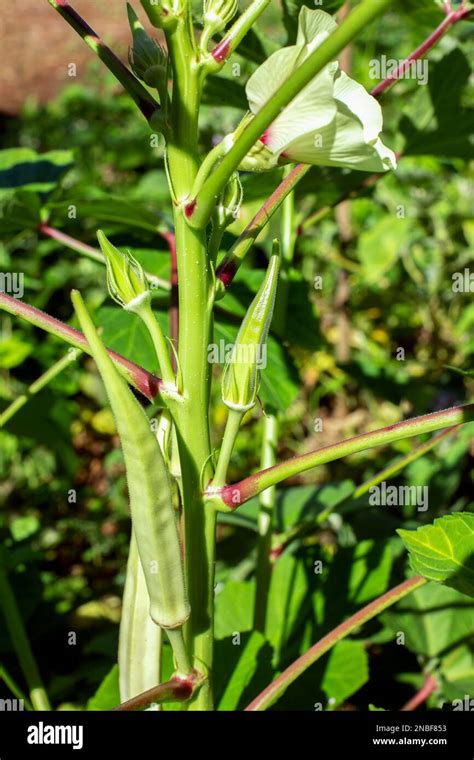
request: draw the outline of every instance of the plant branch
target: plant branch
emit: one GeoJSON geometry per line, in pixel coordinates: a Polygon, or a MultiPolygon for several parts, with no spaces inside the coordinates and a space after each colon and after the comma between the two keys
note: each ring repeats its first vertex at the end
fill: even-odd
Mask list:
{"type": "Polygon", "coordinates": [[[0,604],[11,641],[18,658],[23,674],[28,685],[31,703],[35,710],[51,710],[51,706],[39,672],[38,668],[19,609],[4,567],[0,567],[0,604]]]}
{"type": "MultiPolygon", "coordinates": [[[[75,329],[42,311],[4,293],[0,293],[0,309],[23,319],[45,331],[90,354],[88,344],[83,333],[75,329]]],[[[149,400],[156,403],[160,402],[160,392],[163,384],[161,380],[141,367],[115,352],[109,349],[108,353],[114,363],[130,384],[149,400]]]]}
{"type": "Polygon", "coordinates": [[[440,686],[434,676],[430,674],[426,676],[426,678],[422,688],[399,710],[404,711],[414,711],[428,699],[430,695],[434,693],[440,686]]]}
{"type": "Polygon", "coordinates": [[[291,459],[250,476],[236,484],[229,485],[221,489],[213,489],[211,485],[207,490],[207,495],[217,509],[227,511],[235,509],[270,486],[320,465],[328,463],[353,454],[400,440],[473,421],[474,417],[474,404],[468,404],[413,418],[375,431],[369,432],[291,459]]]}
{"type": "Polygon", "coordinates": [[[216,197],[218,197],[231,176],[248,152],[278,115],[312,80],[327,64],[334,60],[344,47],[372,21],[379,16],[392,4],[393,0],[364,0],[349,15],[345,21],[290,75],[280,88],[251,120],[217,168],[206,181],[195,199],[189,199],[187,210],[188,221],[191,226],[201,229],[205,227],[210,218],[216,197]]]}
{"type": "Polygon", "coordinates": [[[212,57],[218,66],[214,66],[212,70],[219,70],[233,53],[248,32],[270,3],[270,0],[254,0],[250,4],[226,33],[223,38],[214,48],[211,52],[212,57]]]}
{"type": "Polygon", "coordinates": [[[465,7],[461,7],[457,9],[449,11],[444,19],[440,24],[396,69],[392,74],[373,89],[371,93],[374,97],[378,96],[394,84],[404,73],[410,66],[411,62],[418,60],[423,56],[434,46],[450,27],[468,16],[471,12],[473,8],[465,7]]]}
{"type": "Polygon", "coordinates": [[[121,704],[114,709],[117,711],[130,711],[141,710],[146,708],[153,704],[159,704],[169,702],[184,702],[190,699],[202,682],[202,678],[196,673],[194,673],[186,678],[174,676],[168,681],[146,691],[121,704]]]}
{"type": "Polygon", "coordinates": [[[265,202],[225,256],[216,270],[216,298],[222,297],[230,285],[242,261],[263,229],[268,223],[273,215],[281,206],[287,196],[307,173],[311,169],[311,165],[298,164],[286,175],[280,184],[265,202]]]}
{"type": "Polygon", "coordinates": [[[69,3],[64,0],[47,0],[50,4],[62,17],[73,28],[89,47],[100,59],[117,79],[132,98],[148,122],[154,114],[160,110],[160,105],[153,97],[145,87],[123,63],[69,3]]]}
{"type": "Polygon", "coordinates": [[[373,618],[392,605],[426,583],[426,579],[420,576],[414,576],[395,587],[367,605],[334,629],[313,646],[303,655],[290,665],[283,673],[256,697],[248,706],[245,711],[260,711],[265,710],[272,705],[301,674],[327,652],[337,643],[355,631],[362,625],[373,618]]]}
{"type": "Polygon", "coordinates": [[[72,360],[76,359],[77,355],[81,353],[78,348],[75,357],[68,354],[62,357],[50,367],[36,380],[29,386],[25,392],[17,397],[0,415],[0,429],[33,397],[45,387],[69,365],[70,365],[72,360]]]}
{"type": "MultiPolygon", "coordinates": [[[[62,244],[66,247],[79,253],[92,260],[105,265],[106,261],[102,251],[80,241],[45,223],[41,223],[38,227],[38,231],[62,244]]],[[[172,289],[169,282],[157,276],[145,271],[145,275],[150,284],[154,288],[159,288],[168,292],[172,289]]],[[[159,233],[168,243],[169,237],[172,233],[165,231],[159,233]]]]}

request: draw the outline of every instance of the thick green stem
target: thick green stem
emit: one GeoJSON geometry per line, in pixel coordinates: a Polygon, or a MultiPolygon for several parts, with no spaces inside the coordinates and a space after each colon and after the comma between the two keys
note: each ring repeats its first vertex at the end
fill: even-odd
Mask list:
{"type": "Polygon", "coordinates": [[[370,620],[395,603],[426,583],[426,579],[420,576],[414,576],[389,591],[360,610],[324,637],[300,657],[263,691],[258,695],[246,709],[246,711],[260,711],[265,710],[272,705],[301,674],[328,651],[337,643],[359,628],[363,624],[370,620]]]}
{"type": "Polygon", "coordinates": [[[190,206],[189,215],[190,225],[203,228],[209,220],[215,200],[231,176],[245,156],[279,114],[312,79],[329,63],[335,59],[344,48],[348,44],[370,23],[385,11],[395,0],[365,0],[356,7],[347,18],[324,43],[319,46],[289,77],[279,90],[274,94],[248,124],[218,167],[208,179],[190,206]]]}
{"type": "Polygon", "coordinates": [[[31,702],[34,709],[39,711],[44,710],[51,710],[51,708],[28,637],[24,624],[5,570],[0,566],[0,603],[12,644],[15,650],[23,673],[28,686],[31,702]]]}
{"type": "Polygon", "coordinates": [[[206,676],[206,680],[189,705],[190,709],[213,710],[212,685],[214,566],[215,538],[215,514],[213,509],[205,509],[202,491],[202,478],[211,479],[212,473],[208,410],[209,406],[210,366],[207,359],[212,327],[212,309],[213,277],[207,254],[205,232],[192,230],[188,225],[184,215],[185,200],[189,195],[199,168],[197,148],[199,110],[202,74],[196,64],[194,47],[189,37],[186,22],[182,20],[167,36],[173,67],[173,88],[172,119],[174,127],[168,146],[168,161],[172,194],[175,199],[174,215],[179,288],[179,359],[182,376],[184,402],[173,413],[176,426],[180,458],[184,517],[185,561],[188,596],[192,613],[186,627],[186,642],[194,657],[194,667],[206,676]]]}

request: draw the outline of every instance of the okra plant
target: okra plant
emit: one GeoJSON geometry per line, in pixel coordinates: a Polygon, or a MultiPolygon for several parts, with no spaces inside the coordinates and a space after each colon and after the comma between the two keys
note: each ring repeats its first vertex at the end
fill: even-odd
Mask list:
{"type": "MultiPolygon", "coordinates": [[[[392,10],[393,0],[359,0],[344,17],[335,17],[316,4],[299,2],[297,37],[271,53],[246,80],[247,112],[206,154],[201,145],[200,112],[204,88],[232,63],[251,33],[262,23],[271,0],[203,0],[201,11],[189,0],[140,0],[142,7],[127,5],[130,34],[129,67],[122,62],[65,0],[49,0],[50,4],[84,40],[120,82],[163,143],[172,227],[156,229],[167,240],[176,263],[170,283],[150,274],[122,243],[114,244],[102,230],[97,230],[98,250],[77,242],[77,250],[104,263],[102,286],[121,310],[133,314],[149,335],[156,357],[157,376],[110,349],[102,338],[93,311],[76,290],[71,295],[78,330],[2,293],[0,307],[58,336],[93,358],[114,417],[125,465],[131,519],[130,544],[122,606],[118,659],[121,709],[144,709],[166,702],[180,703],[184,710],[215,710],[213,693],[216,525],[238,517],[250,500],[259,497],[254,566],[253,630],[265,635],[270,588],[281,560],[274,546],[276,486],[317,467],[360,452],[437,431],[443,431],[318,514],[316,525],[329,527],[348,501],[359,497],[474,419],[474,404],[466,404],[415,417],[290,458],[276,458],[282,414],[266,407],[259,394],[263,375],[272,383],[272,364],[266,360],[269,335],[280,335],[288,312],[289,269],[293,263],[300,216],[295,213],[295,191],[313,165],[358,173],[361,185],[397,169],[398,156],[383,136],[381,95],[403,72],[403,65],[371,94],[344,70],[339,56],[371,24],[392,10]],[[243,318],[221,374],[213,373],[209,355],[214,342],[214,315],[225,306],[238,271],[266,226],[271,224],[272,242],[265,273],[243,318]],[[236,483],[229,482],[229,467],[246,419],[257,417],[262,439],[262,466],[236,483]],[[277,171],[282,180],[229,247],[228,229],[239,219],[245,195],[242,177],[277,171]],[[153,308],[156,295],[170,296],[173,317],[169,336],[153,308]],[[163,646],[173,648],[174,674],[163,679],[161,665],[163,646]],[[216,445],[212,405],[225,415],[224,431],[216,445]]],[[[253,693],[248,710],[266,710],[316,661],[365,623],[431,580],[474,596],[474,518],[469,512],[455,512],[413,531],[400,531],[415,574],[344,620],[315,643],[306,637],[306,650],[253,693]]],[[[34,662],[5,570],[0,570],[0,591],[7,626],[16,642],[34,709],[50,707],[34,662]]],[[[455,6],[445,3],[446,18],[425,45],[404,63],[419,59],[455,23],[467,18],[472,7],[465,2],[455,6]]],[[[299,539],[298,530],[286,536],[282,552],[299,539]]],[[[52,233],[44,219],[39,230],[52,233]]],[[[49,373],[63,372],[66,361],[49,373]]]]}

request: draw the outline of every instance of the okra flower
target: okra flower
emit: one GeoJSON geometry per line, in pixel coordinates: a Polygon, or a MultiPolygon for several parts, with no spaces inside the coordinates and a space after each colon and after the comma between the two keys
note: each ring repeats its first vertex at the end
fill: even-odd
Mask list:
{"type": "MultiPolygon", "coordinates": [[[[293,162],[327,166],[335,166],[379,173],[396,167],[395,155],[380,139],[383,123],[380,105],[363,87],[341,71],[339,63],[335,61],[328,64],[293,100],[272,123],[239,167],[249,171],[266,169],[277,164],[293,162]]],[[[325,41],[338,26],[330,15],[320,10],[312,10],[302,7],[299,17],[299,28],[296,44],[275,52],[258,68],[248,81],[246,89],[251,113],[255,115],[311,53],[325,41]]]]}
{"type": "Polygon", "coordinates": [[[242,413],[249,410],[255,405],[259,386],[260,371],[263,363],[262,359],[266,346],[267,337],[273,314],[279,274],[279,246],[275,240],[273,252],[264,280],[243,321],[230,357],[224,370],[222,381],[222,400],[229,409],[242,413]]]}

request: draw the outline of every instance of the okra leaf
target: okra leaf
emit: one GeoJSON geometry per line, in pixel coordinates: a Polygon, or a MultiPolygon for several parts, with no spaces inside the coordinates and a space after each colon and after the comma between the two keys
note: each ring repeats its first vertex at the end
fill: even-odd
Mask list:
{"type": "Polygon", "coordinates": [[[399,126],[406,140],[404,154],[413,156],[430,155],[468,159],[472,154],[472,146],[470,138],[472,131],[472,110],[463,104],[463,92],[468,83],[471,68],[466,57],[457,47],[435,64],[430,64],[430,69],[428,87],[420,87],[403,115],[399,126]]]}
{"type": "Polygon", "coordinates": [[[470,695],[474,694],[474,645],[472,642],[457,647],[442,658],[440,669],[443,695],[453,701],[453,706],[456,710],[455,700],[461,700],[461,706],[463,703],[465,695],[470,695]]]}
{"type": "Polygon", "coordinates": [[[36,193],[24,190],[20,190],[6,194],[2,194],[0,189],[0,236],[4,236],[9,237],[27,229],[35,229],[41,220],[41,202],[39,197],[36,193]]]}
{"type": "Polygon", "coordinates": [[[334,708],[340,705],[362,687],[369,679],[368,656],[363,642],[347,640],[342,640],[331,651],[328,658],[321,684],[331,707],[334,708]]]}
{"type": "Polygon", "coordinates": [[[279,661],[283,648],[293,634],[298,622],[303,602],[308,592],[308,583],[307,576],[303,562],[298,558],[290,554],[284,554],[276,563],[273,570],[268,599],[267,614],[265,630],[265,634],[275,650],[275,665],[279,661]]]}
{"type": "Polygon", "coordinates": [[[119,686],[119,676],[118,667],[116,663],[105,677],[95,693],[87,702],[86,709],[90,711],[95,711],[110,710],[114,708],[120,703],[119,686]]]}
{"type": "Polygon", "coordinates": [[[69,210],[71,205],[75,205],[77,217],[83,220],[88,218],[100,222],[112,222],[127,228],[132,227],[156,233],[163,225],[163,221],[159,214],[149,209],[143,204],[111,196],[107,196],[90,199],[71,199],[67,201],[50,205],[54,215],[62,220],[67,219],[69,210]]]}
{"type": "Polygon", "coordinates": [[[393,633],[393,638],[415,653],[427,658],[436,657],[442,653],[446,653],[454,647],[471,638],[474,627],[474,606],[471,598],[448,587],[433,583],[428,583],[415,591],[381,616],[381,620],[393,633]]]}
{"type": "Polygon", "coordinates": [[[46,194],[54,190],[61,178],[73,165],[73,159],[71,151],[58,150],[40,154],[30,148],[13,148],[0,151],[0,197],[20,188],[46,194]]]}
{"type": "Polygon", "coordinates": [[[474,597],[474,515],[470,513],[454,513],[435,520],[433,525],[426,525],[414,531],[397,530],[409,552],[411,565],[414,571],[428,579],[450,586],[460,592],[474,597]]]}
{"type": "Polygon", "coordinates": [[[255,590],[255,583],[243,581],[227,581],[221,590],[216,593],[215,608],[215,635],[217,639],[221,639],[252,630],[252,621],[255,590]]]}
{"type": "Polygon", "coordinates": [[[234,79],[221,76],[209,76],[206,81],[203,93],[203,104],[210,106],[220,106],[224,103],[226,107],[231,107],[243,110],[248,109],[248,104],[244,86],[234,79]]]}
{"type": "Polygon", "coordinates": [[[272,679],[273,673],[271,665],[272,649],[265,637],[257,630],[249,634],[245,634],[237,641],[230,639],[225,639],[217,644],[217,655],[215,681],[216,695],[221,690],[221,695],[218,701],[218,709],[230,711],[239,709],[247,703],[258,690],[254,680],[258,677],[262,687],[272,679]],[[243,699],[243,695],[250,685],[253,693],[249,695],[248,700],[243,699]],[[266,680],[257,671],[265,670],[266,680]]]}

